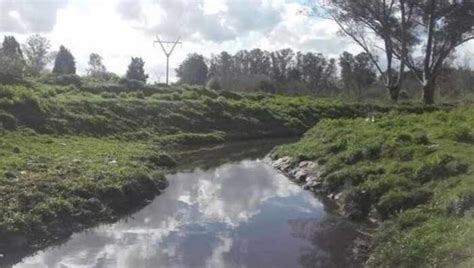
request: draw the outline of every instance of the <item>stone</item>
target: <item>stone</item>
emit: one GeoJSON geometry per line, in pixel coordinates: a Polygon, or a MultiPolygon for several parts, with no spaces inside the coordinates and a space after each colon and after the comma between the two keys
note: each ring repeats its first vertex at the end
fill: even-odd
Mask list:
{"type": "Polygon", "coordinates": [[[299,182],[304,182],[307,176],[307,174],[305,170],[297,170],[294,175],[295,180],[299,182]]]}
{"type": "Polygon", "coordinates": [[[275,161],[272,165],[275,168],[282,171],[286,172],[290,169],[292,160],[290,157],[284,157],[275,161]]]}

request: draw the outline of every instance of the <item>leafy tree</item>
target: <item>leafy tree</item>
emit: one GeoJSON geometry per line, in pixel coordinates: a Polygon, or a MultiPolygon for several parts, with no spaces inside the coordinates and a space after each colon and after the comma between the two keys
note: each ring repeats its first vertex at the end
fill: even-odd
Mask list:
{"type": "Polygon", "coordinates": [[[341,69],[341,77],[345,87],[352,90],[357,98],[361,97],[363,89],[368,87],[375,82],[376,78],[376,74],[373,69],[370,58],[368,54],[363,52],[359,54],[354,57],[351,53],[345,52],[339,57],[339,62],[341,69]]]}
{"type": "Polygon", "coordinates": [[[235,75],[234,70],[233,56],[227,52],[223,51],[218,55],[211,56],[209,69],[208,76],[218,78],[221,88],[231,89],[233,84],[233,80],[235,75]]]}
{"type": "Polygon", "coordinates": [[[61,44],[59,51],[56,56],[54,64],[53,73],[62,74],[75,74],[76,72],[75,60],[73,56],[69,50],[63,46],[61,44]]]}
{"type": "Polygon", "coordinates": [[[272,71],[271,69],[271,76],[275,82],[284,82],[286,79],[291,66],[292,60],[295,54],[290,48],[286,48],[288,49],[284,49],[277,51],[275,51],[270,53],[272,71]]]}
{"type": "Polygon", "coordinates": [[[131,63],[129,64],[128,69],[126,74],[126,78],[132,80],[136,80],[141,81],[146,83],[147,78],[148,80],[148,76],[149,75],[145,74],[144,68],[144,64],[145,64],[142,58],[138,57],[132,57],[131,59],[131,63]]]}
{"type": "Polygon", "coordinates": [[[18,58],[23,59],[23,53],[20,47],[20,45],[17,41],[14,36],[5,36],[4,39],[2,46],[2,54],[8,57],[14,58],[18,58]]]}
{"type": "Polygon", "coordinates": [[[5,36],[2,46],[0,50],[0,82],[7,83],[13,83],[21,81],[23,79],[25,66],[23,55],[20,45],[13,36],[5,36]]]}
{"type": "Polygon", "coordinates": [[[443,65],[448,58],[452,55],[456,48],[474,38],[474,2],[470,0],[444,1],[443,0],[420,0],[415,2],[415,15],[412,19],[414,24],[419,26],[414,30],[414,34],[418,37],[417,44],[423,54],[420,60],[415,49],[406,55],[406,61],[407,65],[415,74],[423,89],[423,102],[426,104],[434,104],[434,93],[436,86],[437,79],[443,70],[443,65]]]}
{"type": "MultiPolygon", "coordinates": [[[[334,85],[333,80],[335,72],[335,64],[334,60],[330,59],[329,60],[321,54],[316,54],[309,52],[304,54],[299,51],[296,55],[296,69],[302,81],[307,85],[308,89],[315,93],[320,93],[334,85]]],[[[294,76],[294,73],[289,73],[289,75],[294,76]]]]}
{"type": "Polygon", "coordinates": [[[208,74],[208,68],[205,61],[204,56],[194,53],[187,56],[187,57],[180,65],[176,70],[176,73],[179,78],[179,83],[184,83],[198,85],[204,85],[206,82],[208,74]]]}
{"type": "Polygon", "coordinates": [[[35,76],[40,74],[46,66],[53,58],[49,50],[51,48],[50,41],[46,38],[40,35],[36,34],[28,38],[26,43],[23,47],[23,51],[25,52],[27,63],[28,70],[30,74],[35,76]]]}
{"type": "Polygon", "coordinates": [[[406,65],[405,58],[410,47],[414,41],[414,37],[412,31],[414,27],[412,20],[414,13],[414,6],[417,1],[411,0],[366,0],[362,1],[332,1],[313,7],[311,14],[318,14],[324,17],[334,20],[338,25],[341,33],[349,37],[358,45],[363,49],[369,59],[375,67],[382,79],[390,95],[391,99],[395,102],[398,100],[398,96],[403,80],[404,69],[406,65]],[[384,57],[381,61],[379,56],[377,42],[383,44],[384,57]],[[394,62],[398,58],[398,71],[394,70],[395,67],[394,62]],[[384,69],[382,62],[386,64],[384,69]]]}
{"type": "Polygon", "coordinates": [[[262,51],[262,50],[258,48],[250,51],[248,56],[250,63],[249,70],[251,74],[264,75],[269,75],[270,73],[271,66],[270,55],[271,54],[266,51],[262,51]]]}
{"type": "Polygon", "coordinates": [[[108,75],[106,68],[102,62],[102,58],[99,54],[95,53],[91,53],[89,57],[89,67],[87,71],[88,75],[94,78],[99,79],[106,79],[108,75]]]}

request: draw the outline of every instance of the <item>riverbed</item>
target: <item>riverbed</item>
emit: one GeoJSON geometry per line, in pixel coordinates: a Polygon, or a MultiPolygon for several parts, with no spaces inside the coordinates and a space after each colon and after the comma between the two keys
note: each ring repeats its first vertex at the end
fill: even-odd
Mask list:
{"type": "Polygon", "coordinates": [[[272,168],[270,161],[264,157],[274,144],[267,142],[258,142],[204,149],[197,149],[183,158],[188,159],[189,167],[168,176],[169,187],[144,208],[113,224],[104,224],[80,233],[73,234],[69,240],[63,244],[45,249],[24,259],[13,267],[157,267],[353,267],[357,265],[351,261],[351,242],[356,236],[356,232],[350,223],[335,215],[313,194],[303,189],[272,168]]]}

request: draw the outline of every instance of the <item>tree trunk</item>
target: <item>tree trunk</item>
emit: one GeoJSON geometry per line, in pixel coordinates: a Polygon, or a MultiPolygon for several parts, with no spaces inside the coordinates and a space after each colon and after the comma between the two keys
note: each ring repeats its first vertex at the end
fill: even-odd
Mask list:
{"type": "Polygon", "coordinates": [[[435,82],[433,81],[429,81],[423,85],[423,92],[422,99],[424,104],[426,105],[430,105],[434,104],[435,85],[435,82]]]}
{"type": "Polygon", "coordinates": [[[391,101],[395,103],[399,102],[398,101],[399,96],[400,88],[399,86],[387,86],[386,88],[388,89],[391,101]]]}

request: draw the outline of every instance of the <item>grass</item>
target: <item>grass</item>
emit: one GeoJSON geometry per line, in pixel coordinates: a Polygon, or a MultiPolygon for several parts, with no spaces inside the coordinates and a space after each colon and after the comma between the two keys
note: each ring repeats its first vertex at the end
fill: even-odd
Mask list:
{"type": "MultiPolygon", "coordinates": [[[[112,82],[100,83],[74,76],[62,77],[49,76],[39,81],[31,81],[18,85],[0,85],[0,238],[0,252],[13,247],[41,247],[68,235],[72,232],[105,220],[111,220],[153,198],[166,185],[160,171],[180,165],[167,151],[179,150],[184,146],[199,146],[230,141],[260,138],[294,137],[302,134],[321,120],[346,118],[348,120],[326,120],[310,131],[299,146],[284,147],[281,152],[296,154],[326,162],[327,172],[327,187],[336,190],[349,180],[354,183],[352,208],[360,208],[367,198],[360,194],[371,187],[375,189],[380,200],[379,211],[384,211],[388,218],[411,202],[422,202],[437,196],[434,190],[422,191],[425,184],[434,181],[428,176],[439,170],[449,175],[466,174],[463,159],[455,154],[445,155],[442,149],[426,146],[434,140],[422,131],[407,131],[408,135],[393,137],[388,118],[385,124],[384,136],[377,136],[378,129],[360,132],[361,136],[352,136],[353,130],[369,124],[362,119],[352,119],[369,115],[377,116],[393,111],[418,114],[440,110],[450,110],[451,106],[428,107],[412,105],[393,106],[347,103],[336,100],[306,96],[290,96],[259,94],[243,94],[186,86],[174,87],[144,85],[140,83],[123,84],[112,82]],[[410,166],[407,160],[400,167],[395,160],[368,162],[378,159],[387,148],[396,158],[417,159],[422,154],[439,156],[431,161],[432,165],[423,166],[423,159],[410,166]],[[400,180],[388,177],[380,181],[376,180],[387,168],[401,171],[420,167],[417,183],[410,179],[400,180]],[[405,194],[402,189],[413,185],[421,189],[405,194]],[[375,176],[373,180],[364,180],[366,172],[375,176]],[[399,151],[398,145],[415,143],[399,151]],[[381,147],[387,139],[392,147],[381,147]],[[318,131],[320,125],[324,132],[318,131]]],[[[462,127],[452,126],[446,134],[454,144],[472,142],[471,126],[466,119],[462,127]]],[[[403,115],[393,114],[391,118],[399,116],[398,123],[403,122],[403,115]]],[[[442,177],[435,182],[442,183],[442,177]]]]}
{"type": "Polygon", "coordinates": [[[474,111],[468,106],[449,111],[441,111],[419,115],[392,113],[371,118],[324,120],[305,134],[299,142],[279,147],[273,157],[291,156],[295,159],[313,159],[324,165],[322,177],[324,186],[323,192],[343,192],[342,208],[346,214],[356,219],[375,217],[382,221],[381,227],[377,230],[373,249],[368,264],[374,267],[439,267],[455,265],[472,267],[473,263],[474,220],[473,216],[474,198],[474,111]]]}
{"type": "Polygon", "coordinates": [[[47,135],[34,135],[17,132],[7,132],[0,136],[0,205],[0,232],[2,253],[10,247],[38,247],[56,240],[84,226],[90,226],[102,220],[111,220],[152,198],[165,186],[164,176],[157,169],[175,164],[169,156],[142,142],[123,142],[114,139],[70,136],[55,137],[47,135]]]}
{"type": "Polygon", "coordinates": [[[191,133],[205,134],[220,132],[223,139],[228,140],[268,137],[282,137],[302,134],[322,118],[351,118],[372,113],[384,113],[393,109],[419,113],[439,108],[418,106],[386,106],[363,104],[346,104],[336,100],[304,96],[289,96],[258,94],[240,94],[224,91],[215,91],[204,88],[186,86],[173,88],[147,86],[141,90],[125,91],[118,85],[95,84],[99,89],[90,90],[91,86],[84,85],[80,87],[73,85],[51,85],[32,82],[24,85],[0,85],[0,118],[3,128],[14,129],[18,126],[30,128],[41,134],[72,135],[82,135],[100,137],[110,136],[148,139],[153,136],[158,136],[191,133]]]}

